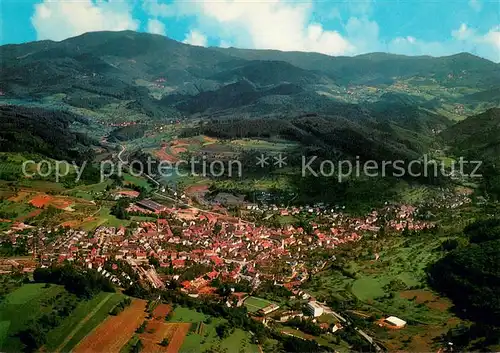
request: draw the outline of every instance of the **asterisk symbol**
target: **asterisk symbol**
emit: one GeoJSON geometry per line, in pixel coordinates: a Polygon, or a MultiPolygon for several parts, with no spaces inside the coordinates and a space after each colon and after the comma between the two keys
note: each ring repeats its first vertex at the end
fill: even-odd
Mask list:
{"type": "Polygon", "coordinates": [[[275,159],[274,165],[276,165],[280,168],[281,168],[287,165],[286,161],[287,157],[282,155],[282,153],[279,153],[278,156],[274,156],[274,161],[275,159]]]}
{"type": "Polygon", "coordinates": [[[259,167],[263,168],[269,164],[268,159],[270,158],[268,157],[267,157],[263,154],[261,154],[259,158],[259,156],[257,157],[257,161],[256,165],[261,166],[259,167]]]}

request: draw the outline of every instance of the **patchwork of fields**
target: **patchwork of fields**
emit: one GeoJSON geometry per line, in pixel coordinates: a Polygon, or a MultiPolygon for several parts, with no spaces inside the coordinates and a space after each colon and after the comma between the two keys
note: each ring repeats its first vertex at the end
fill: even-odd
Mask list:
{"type": "Polygon", "coordinates": [[[123,299],[123,295],[116,293],[101,293],[90,301],[84,302],[76,308],[72,315],[65,320],[61,325],[49,334],[46,346],[48,350],[56,352],[69,352],[88,334],[93,330],[107,318],[111,309],[119,302],[123,299]]]}
{"type": "Polygon", "coordinates": [[[114,352],[118,353],[122,347],[126,344],[137,328],[145,318],[146,314],[145,310],[146,302],[142,300],[133,300],[131,306],[126,308],[123,312],[116,316],[110,316],[92,332],[83,339],[75,348],[73,352],[77,353],[92,352],[114,352]]]}
{"type": "Polygon", "coordinates": [[[74,302],[74,308],[68,316],[60,317],[58,325],[46,334],[46,342],[42,349],[51,352],[69,352],[84,338],[103,323],[109,315],[109,311],[125,297],[121,294],[101,292],[90,300],[82,300],[65,290],[63,286],[37,283],[33,284],[25,284],[6,295],[0,306],[0,352],[22,352],[24,346],[18,334],[27,329],[32,328],[36,321],[57,310],[67,307],[67,303],[74,302]]]}
{"type": "Polygon", "coordinates": [[[403,330],[390,330],[373,325],[369,328],[375,337],[382,338],[385,345],[392,350],[428,351],[432,349],[435,338],[460,322],[449,310],[451,302],[435,293],[427,287],[425,268],[428,264],[434,262],[439,255],[435,250],[444,239],[437,236],[418,238],[393,238],[382,240],[367,240],[357,248],[351,249],[349,259],[343,266],[343,271],[327,270],[318,274],[307,285],[307,291],[321,300],[331,298],[356,304],[358,315],[396,316],[408,322],[408,326],[403,330]],[[373,253],[379,254],[379,259],[375,260],[373,253]]]}
{"type": "Polygon", "coordinates": [[[20,287],[6,296],[0,305],[0,351],[5,352],[18,352],[23,349],[23,345],[18,336],[19,333],[29,327],[30,323],[57,308],[59,303],[54,299],[63,300],[67,300],[74,299],[71,294],[67,293],[62,286],[53,285],[47,288],[44,284],[28,284],[20,287]]]}

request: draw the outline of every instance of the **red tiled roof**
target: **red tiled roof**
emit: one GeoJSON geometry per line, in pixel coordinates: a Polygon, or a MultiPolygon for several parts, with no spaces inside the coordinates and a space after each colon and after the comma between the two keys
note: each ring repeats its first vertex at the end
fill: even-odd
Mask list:
{"type": "Polygon", "coordinates": [[[216,256],[211,256],[210,259],[212,261],[218,266],[223,265],[224,261],[220,257],[216,256]]]}

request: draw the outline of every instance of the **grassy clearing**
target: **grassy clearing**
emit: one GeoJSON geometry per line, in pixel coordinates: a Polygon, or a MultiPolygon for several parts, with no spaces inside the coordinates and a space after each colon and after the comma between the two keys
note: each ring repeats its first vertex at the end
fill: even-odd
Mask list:
{"type": "Polygon", "coordinates": [[[63,184],[50,181],[38,180],[22,179],[18,184],[18,186],[23,187],[35,189],[36,191],[45,192],[63,192],[66,190],[63,184]]]}
{"type": "Polygon", "coordinates": [[[173,315],[169,322],[183,322],[196,323],[204,320],[208,317],[207,316],[194,310],[188,308],[182,307],[176,307],[173,315]]]}
{"type": "Polygon", "coordinates": [[[6,339],[9,333],[10,323],[10,321],[0,321],[0,348],[2,344],[6,339]]]}
{"type": "Polygon", "coordinates": [[[16,334],[27,327],[29,322],[36,319],[45,313],[51,312],[57,303],[50,303],[50,299],[55,297],[59,294],[65,294],[69,295],[62,286],[52,285],[46,289],[44,284],[26,284],[8,294],[0,305],[0,351],[7,352],[17,352],[22,351],[23,346],[16,334]]]}
{"type": "Polygon", "coordinates": [[[365,301],[379,297],[383,296],[385,293],[380,282],[376,279],[368,277],[355,280],[352,285],[352,290],[353,294],[361,300],[365,301]]]}
{"type": "Polygon", "coordinates": [[[249,312],[255,312],[273,303],[265,299],[260,298],[256,297],[248,297],[244,302],[244,304],[249,312]]]}
{"type": "Polygon", "coordinates": [[[5,299],[5,304],[15,305],[24,304],[33,300],[34,300],[44,292],[44,284],[31,284],[29,285],[25,285],[19,288],[15,291],[7,295],[5,299]]]}
{"type": "Polygon", "coordinates": [[[240,139],[231,141],[231,144],[235,146],[243,149],[254,150],[259,150],[271,152],[277,152],[284,151],[288,149],[293,148],[299,146],[295,143],[290,141],[285,140],[281,140],[275,139],[277,140],[251,139],[240,139]]]}
{"type": "Polygon", "coordinates": [[[132,175],[125,173],[124,172],[123,177],[125,183],[129,183],[137,186],[144,187],[147,191],[151,190],[151,186],[150,185],[147,181],[147,179],[143,178],[136,177],[132,175]]]}
{"type": "Polygon", "coordinates": [[[187,308],[181,307],[177,307],[174,311],[174,317],[168,322],[189,322],[194,324],[202,323],[203,327],[201,334],[193,332],[188,333],[184,341],[180,350],[182,352],[202,352],[209,349],[214,346],[219,346],[229,352],[259,353],[258,346],[251,343],[251,334],[240,329],[235,329],[233,333],[223,340],[219,338],[216,332],[216,327],[220,324],[225,323],[226,319],[211,317],[187,308]]]}
{"type": "Polygon", "coordinates": [[[90,201],[94,200],[94,196],[100,195],[106,191],[106,187],[112,183],[108,179],[108,181],[101,183],[86,185],[80,185],[72,189],[65,191],[64,194],[78,198],[90,201]]]}
{"type": "Polygon", "coordinates": [[[125,345],[120,349],[120,353],[130,353],[132,349],[138,342],[140,338],[139,337],[137,334],[134,334],[130,340],[128,341],[126,345],[125,345]]]}
{"type": "Polygon", "coordinates": [[[111,227],[128,226],[131,222],[131,220],[122,220],[117,218],[113,215],[110,214],[111,208],[103,206],[97,214],[93,217],[85,222],[80,226],[87,231],[91,231],[102,225],[106,225],[111,227]]]}

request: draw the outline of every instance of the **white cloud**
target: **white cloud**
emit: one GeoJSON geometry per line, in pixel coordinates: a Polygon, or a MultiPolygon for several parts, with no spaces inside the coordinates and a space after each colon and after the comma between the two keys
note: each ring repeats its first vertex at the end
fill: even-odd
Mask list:
{"type": "Polygon", "coordinates": [[[125,2],[121,1],[107,1],[101,0],[97,1],[87,0],[72,1],[56,0],[45,0],[34,6],[34,13],[31,19],[32,24],[36,31],[38,40],[47,39],[60,40],[87,32],[109,30],[109,31],[130,30],[137,30],[139,26],[139,21],[133,19],[129,5],[125,2]]]}
{"type": "Polygon", "coordinates": [[[373,11],[373,1],[371,0],[354,0],[356,1],[349,0],[345,0],[348,6],[351,13],[355,15],[361,15],[366,16],[370,15],[373,11]]]}
{"type": "Polygon", "coordinates": [[[197,19],[199,28],[203,28],[207,33],[215,33],[220,39],[240,47],[249,47],[261,49],[276,49],[288,51],[312,51],[337,55],[353,51],[351,44],[337,31],[326,30],[320,23],[311,23],[312,0],[299,3],[286,2],[282,0],[269,0],[264,2],[257,0],[200,0],[196,2],[190,2],[187,6],[185,1],[179,0],[174,3],[175,12],[170,6],[168,16],[178,15],[193,16],[197,19]]]}
{"type": "Polygon", "coordinates": [[[207,37],[197,30],[191,30],[183,42],[187,44],[189,44],[197,46],[202,46],[206,47],[208,42],[207,37]]]}
{"type": "Polygon", "coordinates": [[[466,40],[471,38],[474,34],[474,30],[469,28],[465,23],[462,23],[458,30],[453,30],[452,33],[452,37],[458,40],[466,40]]]}
{"type": "Polygon", "coordinates": [[[493,46],[493,47],[497,52],[497,57],[498,57],[497,61],[500,61],[500,25],[493,28],[487,33],[482,37],[482,41],[489,44],[493,46]]]}
{"type": "Polygon", "coordinates": [[[437,56],[450,55],[462,52],[469,52],[496,62],[500,62],[500,26],[493,27],[487,33],[483,34],[478,33],[475,29],[471,28],[466,24],[461,24],[458,29],[451,31],[451,39],[440,42],[433,42],[425,41],[412,37],[398,37],[390,41],[387,45],[387,51],[394,53],[409,55],[428,55],[437,56]]]}
{"type": "MultiPolygon", "coordinates": [[[[422,40],[412,33],[394,38],[380,39],[378,23],[370,18],[373,11],[373,0],[362,0],[356,1],[340,0],[334,3],[339,5],[331,8],[327,17],[330,23],[334,20],[341,25],[342,32],[325,28],[318,20],[323,17],[313,13],[314,7],[313,0],[304,0],[300,2],[291,2],[287,0],[198,0],[194,2],[175,0],[168,4],[162,4],[155,0],[150,0],[145,8],[152,15],[167,17],[190,17],[195,20],[197,29],[187,35],[185,42],[207,45],[206,38],[200,31],[218,39],[221,46],[231,45],[244,48],[273,49],[292,51],[318,52],[331,55],[353,55],[377,51],[382,51],[410,55],[448,55],[464,51],[468,51],[495,61],[500,61],[500,31],[497,26],[485,34],[480,34],[465,24],[452,31],[449,39],[441,41],[422,40]],[[348,17],[342,16],[339,9],[341,5],[348,9],[348,17]],[[348,18],[346,22],[342,21],[342,17],[348,18]]],[[[481,7],[480,0],[470,0],[470,6],[479,11],[481,7]]]]}
{"type": "Polygon", "coordinates": [[[480,1],[478,0],[470,0],[469,3],[469,5],[474,11],[479,12],[482,10],[482,5],[480,1]]]}
{"type": "Polygon", "coordinates": [[[461,24],[460,29],[452,31],[452,37],[457,40],[456,45],[460,47],[460,51],[468,51],[497,62],[500,62],[500,26],[496,26],[490,29],[487,33],[483,34],[478,33],[476,29],[470,28],[465,24],[461,24]]]}
{"type": "Polygon", "coordinates": [[[156,34],[165,35],[166,33],[166,31],[165,24],[157,19],[149,19],[147,25],[147,30],[149,33],[156,34]]]}
{"type": "Polygon", "coordinates": [[[358,54],[366,53],[380,50],[379,37],[379,26],[375,21],[371,21],[365,17],[360,18],[354,17],[350,17],[345,26],[345,31],[346,31],[348,40],[353,44],[353,49],[357,55],[358,54]]]}
{"type": "Polygon", "coordinates": [[[177,11],[175,6],[170,4],[159,3],[158,0],[148,0],[144,1],[143,6],[144,10],[150,14],[159,17],[170,17],[175,15],[177,11]]]}
{"type": "Polygon", "coordinates": [[[391,53],[409,55],[430,55],[437,56],[448,55],[453,53],[453,51],[449,50],[448,46],[443,44],[444,43],[436,42],[423,41],[411,36],[407,36],[405,37],[397,37],[389,41],[386,46],[387,51],[391,53]]]}

